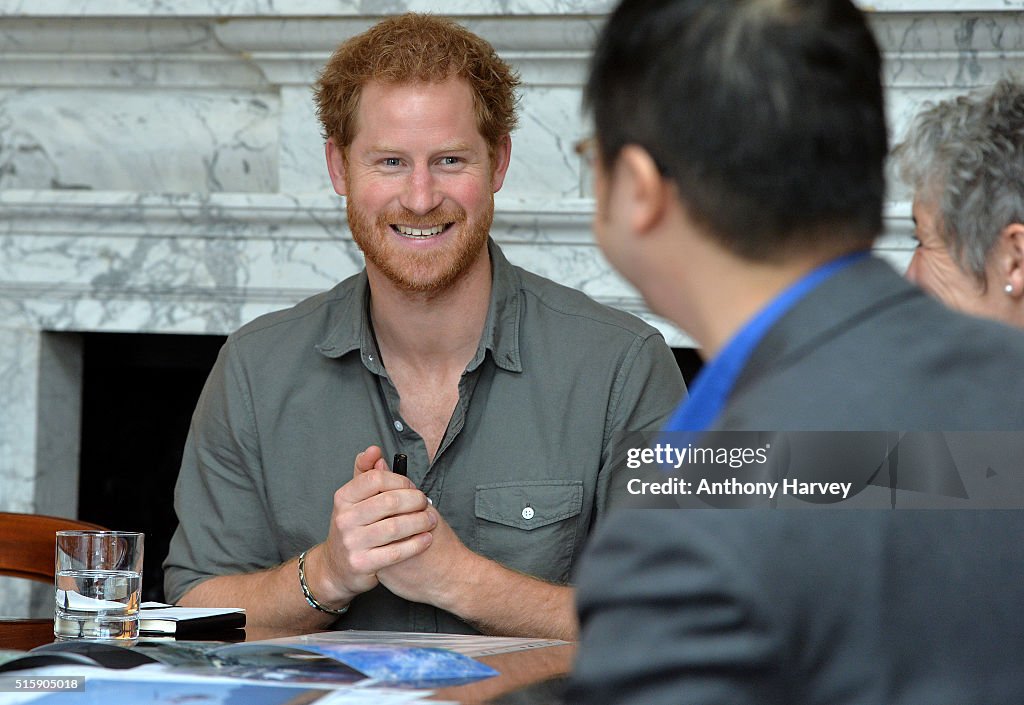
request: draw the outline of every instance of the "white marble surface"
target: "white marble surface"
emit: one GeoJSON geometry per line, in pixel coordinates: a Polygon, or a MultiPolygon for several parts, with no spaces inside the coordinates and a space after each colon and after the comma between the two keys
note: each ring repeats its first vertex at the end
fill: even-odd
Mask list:
{"type": "Polygon", "coordinates": [[[884,13],[916,12],[921,13],[979,12],[1004,12],[1024,9],[1024,0],[853,0],[854,3],[866,11],[884,13]]]}
{"type": "MultiPolygon", "coordinates": [[[[0,226],[0,319],[52,330],[137,330],[141,332],[229,332],[256,312],[282,307],[329,286],[361,268],[362,258],[347,232],[341,199],[333,194],[313,194],[300,197],[277,194],[142,195],[125,192],[66,191],[56,194],[0,190],[0,206],[8,217],[0,226]]],[[[577,198],[527,202],[499,196],[493,234],[514,261],[615,305],[641,311],[640,298],[616,276],[610,274],[590,235],[591,201],[577,198]]]]}
{"type": "MultiPolygon", "coordinates": [[[[37,468],[36,444],[37,432],[36,416],[40,333],[36,330],[9,328],[0,323],[0,511],[34,512],[37,468]]],[[[28,616],[31,581],[9,578],[0,578],[0,616],[28,616]]]]}
{"type": "Polygon", "coordinates": [[[28,327],[17,328],[0,325],[0,511],[32,511],[35,504],[36,447],[36,403],[38,384],[38,371],[41,333],[28,327]]]}
{"type": "Polygon", "coordinates": [[[34,512],[57,516],[74,516],[78,505],[78,481],[81,438],[82,377],[83,363],[81,336],[77,334],[44,332],[39,339],[37,394],[34,401],[36,406],[36,423],[34,512]]]}
{"type": "Polygon", "coordinates": [[[124,0],[105,0],[101,4],[90,0],[5,0],[0,7],[0,15],[39,17],[80,16],[179,16],[205,15],[220,17],[249,16],[350,16],[386,14],[406,11],[439,12],[454,15],[553,15],[607,12],[615,3],[611,0],[443,0],[381,0],[371,3],[360,0],[290,0],[286,3],[275,0],[124,0]]]}
{"type": "MultiPolygon", "coordinates": [[[[83,16],[181,16],[204,15],[223,17],[246,16],[331,16],[368,14],[368,4],[360,0],[290,0],[286,3],[269,0],[141,0],[109,0],[99,3],[88,0],[5,0],[0,6],[0,15],[36,17],[83,16]]],[[[436,12],[464,15],[553,15],[608,12],[616,3],[612,0],[444,0],[382,0],[371,5],[373,14],[407,11],[436,12]]],[[[867,11],[884,12],[982,12],[1024,9],[1024,0],[853,0],[856,4],[867,11]]]]}
{"type": "Polygon", "coordinates": [[[268,192],[277,191],[278,97],[274,94],[196,91],[183,92],[129,91],[121,89],[59,90],[25,89],[0,92],[0,112],[9,127],[0,127],[0,188],[54,190],[133,190],[144,184],[147,191],[166,192],[224,191],[268,192]]]}

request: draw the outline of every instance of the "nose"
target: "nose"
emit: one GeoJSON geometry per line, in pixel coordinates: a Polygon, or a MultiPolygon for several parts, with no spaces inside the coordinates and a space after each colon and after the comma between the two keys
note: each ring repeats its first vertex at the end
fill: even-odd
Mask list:
{"type": "Polygon", "coordinates": [[[436,180],[427,164],[415,165],[408,178],[401,199],[401,204],[409,210],[418,215],[424,215],[438,206],[443,199],[436,180]]]}

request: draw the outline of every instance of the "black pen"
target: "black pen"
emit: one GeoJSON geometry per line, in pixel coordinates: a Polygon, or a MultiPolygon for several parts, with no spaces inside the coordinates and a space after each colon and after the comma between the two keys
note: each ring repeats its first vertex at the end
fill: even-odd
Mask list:
{"type": "Polygon", "coordinates": [[[402,453],[395,453],[392,466],[392,471],[397,474],[404,476],[407,476],[407,456],[402,453]]]}

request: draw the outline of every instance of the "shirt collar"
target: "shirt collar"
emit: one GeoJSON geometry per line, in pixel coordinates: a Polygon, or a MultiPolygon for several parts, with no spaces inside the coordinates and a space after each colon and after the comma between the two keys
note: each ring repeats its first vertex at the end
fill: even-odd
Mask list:
{"type": "Polygon", "coordinates": [[[489,310],[478,350],[467,370],[475,369],[482,361],[486,351],[490,350],[496,365],[510,372],[523,372],[519,341],[522,298],[520,294],[521,282],[517,269],[510,264],[497,244],[489,237],[488,247],[492,270],[492,286],[489,310]]]}
{"type": "MultiPolygon", "coordinates": [[[[488,237],[488,249],[492,271],[492,285],[488,313],[477,351],[466,370],[471,372],[480,365],[489,349],[496,365],[511,372],[522,372],[519,338],[521,310],[520,277],[515,267],[508,262],[501,250],[493,240],[488,237]]],[[[365,269],[350,280],[350,294],[342,300],[331,318],[328,334],[316,349],[327,357],[338,358],[359,349],[364,366],[378,375],[384,373],[370,323],[369,304],[370,290],[365,269]]]]}
{"type": "Polygon", "coordinates": [[[379,373],[382,369],[379,364],[379,356],[369,323],[369,288],[367,275],[365,269],[341,284],[338,288],[349,288],[347,295],[342,297],[331,313],[328,322],[328,335],[315,347],[321,354],[331,358],[338,358],[359,349],[364,363],[371,371],[379,373]]]}

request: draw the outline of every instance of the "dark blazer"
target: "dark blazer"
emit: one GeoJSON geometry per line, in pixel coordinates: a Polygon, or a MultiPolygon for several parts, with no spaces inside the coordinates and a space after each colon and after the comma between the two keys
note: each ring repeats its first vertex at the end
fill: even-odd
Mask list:
{"type": "Polygon", "coordinates": [[[804,430],[963,431],[1024,429],[1024,332],[952,312],[901,278],[888,264],[873,258],[854,264],[830,278],[783,316],[759,343],[740,376],[715,427],[736,430],[804,430]]]}
{"type": "Polygon", "coordinates": [[[624,510],[614,513],[598,531],[581,565],[577,598],[582,624],[580,650],[570,689],[570,703],[660,705],[1016,705],[1024,701],[1024,617],[1024,512],[1013,510],[892,510],[811,511],[789,510],[624,510]]]}
{"type": "MultiPolygon", "coordinates": [[[[577,577],[582,642],[570,697],[580,703],[903,705],[1024,703],[1024,540],[1024,511],[801,510],[627,510],[614,513],[591,540],[577,577]]],[[[870,258],[849,267],[822,284],[780,319],[756,348],[715,425],[718,430],[1024,431],[1024,332],[953,313],[905,282],[886,263],[870,258]]],[[[1021,474],[1016,466],[999,470],[1021,474]]]]}

